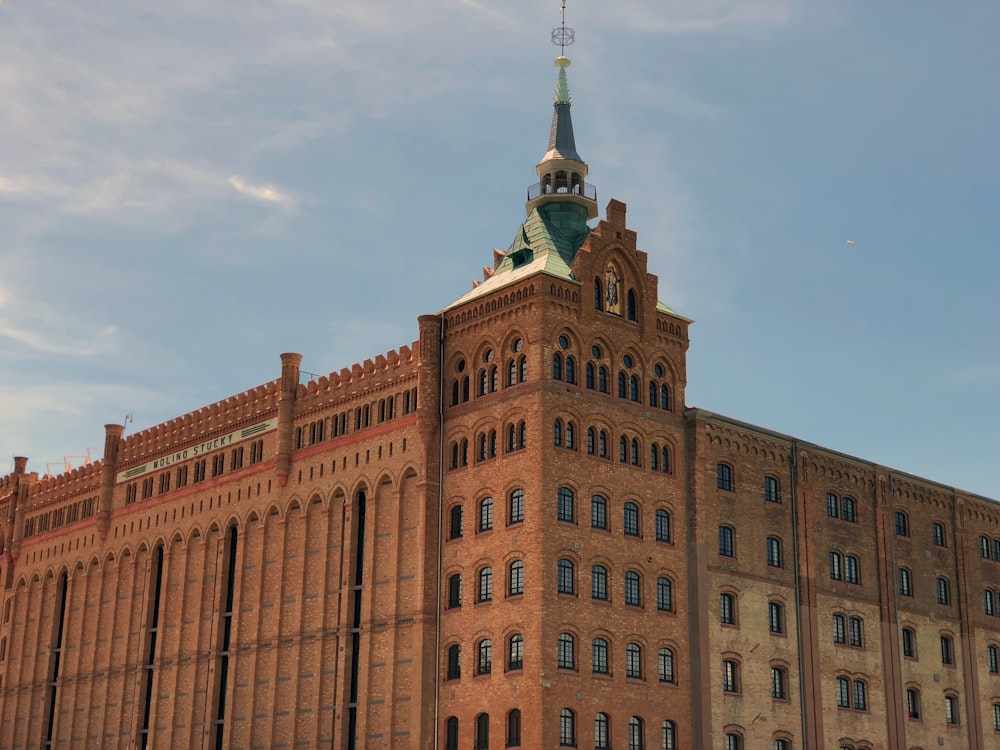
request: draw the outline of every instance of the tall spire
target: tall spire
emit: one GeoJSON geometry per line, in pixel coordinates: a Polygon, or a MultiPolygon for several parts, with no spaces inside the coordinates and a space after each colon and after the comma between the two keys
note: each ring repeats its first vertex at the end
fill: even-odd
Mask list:
{"type": "Polygon", "coordinates": [[[576,204],[586,208],[587,220],[598,216],[595,187],[584,181],[589,169],[576,149],[571,114],[571,99],[566,71],[571,62],[565,55],[565,48],[576,40],[574,32],[565,26],[565,0],[562,1],[562,25],[552,31],[552,42],[560,47],[561,55],[554,61],[559,70],[554,100],[554,110],[547,152],[536,167],[539,181],[529,187],[526,208],[529,214],[536,208],[553,201],[576,204]]]}

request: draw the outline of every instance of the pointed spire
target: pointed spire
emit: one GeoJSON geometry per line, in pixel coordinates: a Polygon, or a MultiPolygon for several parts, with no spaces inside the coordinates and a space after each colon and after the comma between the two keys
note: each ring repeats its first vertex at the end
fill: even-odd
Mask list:
{"type": "Polygon", "coordinates": [[[542,161],[556,158],[584,162],[576,150],[571,115],[571,101],[566,70],[570,64],[570,59],[561,56],[554,62],[560,68],[554,101],[554,110],[547,153],[543,157],[542,161]]]}

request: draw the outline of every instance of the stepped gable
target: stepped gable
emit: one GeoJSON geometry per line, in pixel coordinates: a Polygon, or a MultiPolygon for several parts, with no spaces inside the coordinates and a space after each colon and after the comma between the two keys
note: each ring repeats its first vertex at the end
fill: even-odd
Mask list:
{"type": "Polygon", "coordinates": [[[241,423],[251,423],[276,413],[279,394],[278,380],[274,380],[168,421],[133,434],[122,440],[118,463],[119,468],[133,462],[140,462],[189,442],[208,436],[215,432],[224,432],[241,423]]]}
{"type": "Polygon", "coordinates": [[[298,414],[314,411],[323,407],[354,398],[364,393],[368,394],[393,388],[404,381],[416,377],[419,357],[419,342],[415,341],[408,345],[377,355],[374,360],[368,359],[341,369],[339,373],[332,373],[299,385],[296,398],[298,414]]]}

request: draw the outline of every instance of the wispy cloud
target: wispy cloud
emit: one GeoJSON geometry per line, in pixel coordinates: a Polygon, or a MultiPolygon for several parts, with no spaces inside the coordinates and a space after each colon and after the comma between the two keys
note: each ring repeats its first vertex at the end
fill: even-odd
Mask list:
{"type": "Polygon", "coordinates": [[[293,206],[292,196],[271,185],[254,185],[246,182],[238,176],[234,175],[229,178],[228,182],[238,193],[262,202],[276,204],[288,208],[293,206]]]}

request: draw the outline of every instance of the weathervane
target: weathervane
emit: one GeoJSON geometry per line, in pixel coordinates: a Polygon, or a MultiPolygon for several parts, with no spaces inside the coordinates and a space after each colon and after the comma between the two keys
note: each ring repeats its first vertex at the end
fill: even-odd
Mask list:
{"type": "Polygon", "coordinates": [[[561,7],[562,21],[561,26],[552,31],[551,39],[553,44],[560,46],[561,52],[561,56],[565,56],[565,48],[573,44],[575,40],[575,33],[573,29],[566,26],[565,20],[566,0],[562,0],[561,7]]]}

